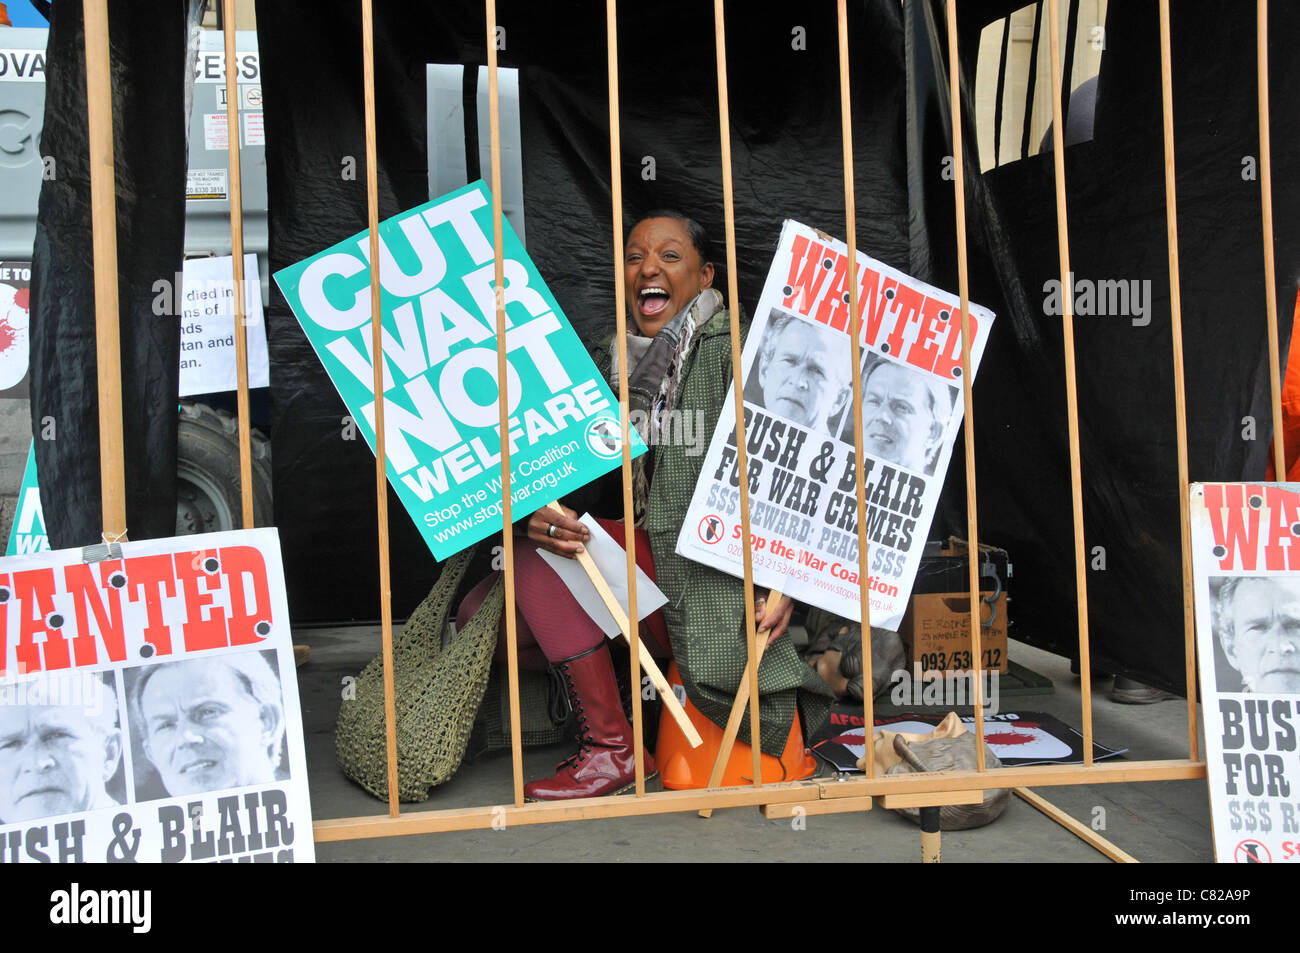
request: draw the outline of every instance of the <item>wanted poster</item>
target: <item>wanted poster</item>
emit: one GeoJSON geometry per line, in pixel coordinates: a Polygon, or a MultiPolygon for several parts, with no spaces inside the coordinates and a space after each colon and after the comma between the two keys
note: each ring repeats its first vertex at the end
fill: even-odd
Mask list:
{"type": "Polygon", "coordinates": [[[1296,727],[1300,725],[1300,484],[1204,483],[1191,486],[1191,524],[1197,642],[1205,729],[1207,771],[1216,857],[1219,862],[1259,863],[1296,861],[1300,856],[1300,757],[1296,727]]]}
{"type": "MultiPolygon", "coordinates": [[[[870,590],[872,625],[896,631],[905,611],[964,409],[961,381],[960,300],[858,252],[858,302],[861,315],[862,364],[851,366],[848,248],[798,223],[786,221],[742,356],[751,538],[742,541],[735,425],[729,407],[719,417],[677,546],[677,553],[738,576],[743,574],[742,545],[751,547],[755,583],[860,622],[860,586],[870,590]],[[861,379],[867,532],[870,543],[869,578],[859,580],[852,375],[861,379]]],[[[994,317],[988,309],[970,304],[971,366],[977,369],[994,317]]]]}
{"type": "MultiPolygon", "coordinates": [[[[379,224],[382,348],[388,478],[438,561],[502,530],[502,502],[495,276],[491,196],[481,180],[379,224]]],[[[512,513],[521,517],[622,465],[619,405],[507,220],[503,233],[506,373],[512,513]]],[[[374,451],[375,408],[368,230],[273,275],[361,433],[374,451]]],[[[646,451],[636,432],[632,432],[632,457],[646,451]]]]}
{"type": "Polygon", "coordinates": [[[302,862],[315,860],[300,706],[277,532],[266,528],[122,544],[111,558],[94,561],[107,547],[51,551],[0,559],[0,863],[302,862]]]}

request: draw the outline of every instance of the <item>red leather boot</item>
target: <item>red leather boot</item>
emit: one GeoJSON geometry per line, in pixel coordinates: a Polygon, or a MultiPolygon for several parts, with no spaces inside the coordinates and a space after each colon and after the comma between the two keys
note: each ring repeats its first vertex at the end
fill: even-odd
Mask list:
{"type": "MultiPolygon", "coordinates": [[[[526,784],[524,790],[526,801],[555,800],[621,794],[635,785],[633,732],[624,713],[606,639],[585,653],[557,664],[564,679],[578,724],[579,751],[558,766],[555,776],[526,784]]],[[[657,773],[652,757],[647,752],[643,758],[647,781],[657,773]]]]}

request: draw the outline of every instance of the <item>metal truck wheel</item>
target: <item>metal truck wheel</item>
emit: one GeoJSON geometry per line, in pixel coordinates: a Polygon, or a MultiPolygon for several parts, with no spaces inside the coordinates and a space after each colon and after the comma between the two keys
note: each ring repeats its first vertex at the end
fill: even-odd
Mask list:
{"type": "MultiPolygon", "coordinates": [[[[232,415],[195,402],[181,401],[178,425],[177,501],[176,536],[242,528],[237,420],[232,415]]],[[[255,526],[271,525],[272,503],[269,440],[254,429],[251,434],[253,499],[255,526]]]]}

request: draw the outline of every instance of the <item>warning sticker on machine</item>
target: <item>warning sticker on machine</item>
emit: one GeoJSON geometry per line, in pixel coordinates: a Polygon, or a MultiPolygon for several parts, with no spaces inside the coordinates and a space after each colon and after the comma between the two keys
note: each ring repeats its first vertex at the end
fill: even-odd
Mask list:
{"type": "Polygon", "coordinates": [[[187,170],[186,195],[187,199],[206,199],[225,200],[228,196],[228,173],[226,169],[219,168],[209,169],[191,169],[187,170]]]}
{"type": "Polygon", "coordinates": [[[204,114],[204,147],[211,151],[227,150],[228,146],[227,115],[223,114],[204,114]]]}
{"type": "Polygon", "coordinates": [[[265,144],[263,112],[249,112],[243,114],[243,138],[245,146],[261,145],[265,144]]]}

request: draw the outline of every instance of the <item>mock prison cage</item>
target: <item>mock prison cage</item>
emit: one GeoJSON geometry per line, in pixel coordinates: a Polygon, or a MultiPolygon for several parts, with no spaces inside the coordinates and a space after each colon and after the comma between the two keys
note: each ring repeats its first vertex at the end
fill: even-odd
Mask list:
{"type": "MultiPolygon", "coordinates": [[[[972,680],[977,768],[940,774],[880,775],[868,740],[863,777],[763,783],[757,681],[762,645],[756,635],[752,554],[743,549],[747,667],[707,789],[647,792],[643,766],[644,730],[641,706],[632,705],[636,774],[634,795],[525,804],[512,534],[502,536],[513,803],[429,810],[400,810],[394,677],[394,648],[382,361],[375,360],[375,472],[387,815],[316,819],[313,827],[318,842],[652,814],[751,806],[772,817],[979,803],[988,789],[1013,788],[1017,794],[1114,859],[1132,859],[1028,789],[1055,786],[1203,779],[1207,769],[1199,746],[1190,531],[1186,403],[1175,164],[1170,0],[1159,0],[1159,46],[1167,259],[1169,272],[1176,442],[1177,492],[1181,527],[1184,686],[1187,698],[1187,757],[1177,760],[1094,763],[1088,586],[1073,297],[1063,294],[1061,313],[1079,671],[1081,675],[1083,764],[988,768],[980,678],[972,680]],[[718,782],[748,706],[753,783],[723,788],[718,782]]],[[[84,31],[88,102],[103,529],[105,540],[124,540],[127,531],[108,14],[108,0],[84,0],[84,31]]],[[[970,97],[962,88],[964,50],[955,0],[943,6],[947,54],[947,124],[954,198],[956,271],[960,296],[966,539],[979,542],[967,233],[968,172],[962,135],[970,97]]],[[[622,279],[624,231],[617,2],[606,0],[606,25],[615,325],[619,350],[623,501],[629,601],[626,623],[631,646],[638,645],[624,285],[622,279]]],[[[1078,0],[1069,4],[1070,23],[1063,32],[1058,0],[1034,3],[1034,59],[1046,13],[1050,75],[1050,129],[1059,274],[1062,287],[1070,287],[1071,265],[1066,178],[1071,61],[1075,58],[1078,0]],[[1064,67],[1060,38],[1067,36],[1064,67]]],[[[721,170],[738,470],[747,472],[738,304],[739,289],[724,0],[713,2],[721,170]]],[[[1256,0],[1256,64],[1269,381],[1273,422],[1282,421],[1269,129],[1268,0],[1256,0]]],[[[854,157],[847,0],[836,0],[836,21],[846,243],[851,266],[849,331],[854,367],[861,365],[854,157]]],[[[366,187],[371,262],[378,262],[379,193],[373,0],[360,0],[366,187]]],[[[502,227],[502,158],[496,1],[485,0],[483,16],[488,88],[495,283],[504,286],[502,227]]],[[[236,337],[243,527],[253,527],[247,345],[241,332],[236,337]]],[[[852,375],[859,579],[868,579],[869,550],[863,465],[862,380],[852,375]]],[[[243,234],[239,135],[229,148],[230,222],[234,282],[243,288],[243,234]]],[[[1009,21],[1000,38],[995,130],[987,170],[995,170],[1001,155],[1009,21]]],[[[502,526],[512,526],[509,440],[501,441],[502,526]]],[[[506,379],[505,299],[496,301],[497,379],[506,379]]],[[[227,62],[236,60],[234,0],[221,0],[227,62]]],[[[1020,140],[1020,156],[1027,154],[1034,97],[1031,73],[1020,140]]],[[[750,536],[748,485],[739,481],[742,539],[750,536]]],[[[971,606],[980,601],[980,563],[968,559],[971,606]]],[[[979,613],[970,613],[971,657],[982,658],[979,613]]],[[[370,269],[371,314],[380,315],[380,276],[376,265],[370,269]]],[[[1273,427],[1272,454],[1281,472],[1285,458],[1281,425],[1273,427]]],[[[917,14],[922,27],[939,30],[937,2],[917,14]]],[[[643,655],[631,651],[630,685],[642,684],[643,655]]],[[[860,589],[863,632],[869,632],[871,607],[866,585],[860,589]]],[[[875,724],[872,691],[863,692],[864,726],[875,724]]],[[[239,102],[236,71],[226,71],[227,101],[239,102]]],[[[501,432],[508,430],[506,387],[498,388],[501,432]]],[[[380,320],[372,320],[372,354],[383,354],[380,320]]],[[[863,651],[864,685],[872,683],[871,651],[863,651]]],[[[236,294],[236,327],[244,326],[244,296],[236,294]]]]}

